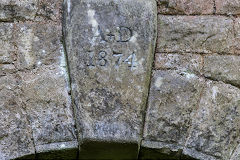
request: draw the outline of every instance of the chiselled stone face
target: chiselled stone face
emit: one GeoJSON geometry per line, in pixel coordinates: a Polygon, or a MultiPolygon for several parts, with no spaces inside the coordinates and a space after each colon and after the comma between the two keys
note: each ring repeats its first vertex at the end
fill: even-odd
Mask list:
{"type": "Polygon", "coordinates": [[[65,39],[70,69],[70,75],[72,82],[73,99],[75,106],[76,117],[80,136],[84,140],[89,139],[110,141],[112,139],[119,141],[127,141],[138,142],[140,138],[142,122],[142,112],[145,107],[151,70],[156,33],[156,5],[154,0],[139,0],[141,1],[127,0],[118,1],[108,0],[83,1],[77,0],[73,1],[69,0],[65,5],[65,39]]]}

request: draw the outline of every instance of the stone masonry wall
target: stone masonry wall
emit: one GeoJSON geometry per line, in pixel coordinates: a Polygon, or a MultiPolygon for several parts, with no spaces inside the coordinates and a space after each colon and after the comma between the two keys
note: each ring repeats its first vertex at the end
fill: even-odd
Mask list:
{"type": "MultiPolygon", "coordinates": [[[[217,159],[228,160],[240,160],[240,17],[240,0],[157,0],[158,24],[154,64],[146,109],[144,112],[145,116],[140,146],[136,151],[136,159],[156,158],[169,159],[190,159],[213,160],[217,159]]],[[[0,160],[14,159],[19,158],[26,159],[51,159],[55,158],[70,159],[78,159],[80,147],[77,128],[75,122],[79,117],[74,116],[73,104],[67,57],[62,29],[63,0],[0,0],[0,143],[0,160]]]]}
{"type": "Polygon", "coordinates": [[[239,111],[240,107],[239,100],[240,96],[239,83],[240,73],[239,60],[239,26],[240,2],[233,0],[158,0],[158,35],[155,59],[155,64],[149,97],[148,107],[144,132],[144,146],[157,146],[170,148],[177,150],[181,149],[183,154],[199,159],[239,159],[239,111]]]}
{"type": "Polygon", "coordinates": [[[0,160],[12,159],[32,154],[34,159],[36,153],[46,152],[50,150],[73,148],[77,148],[78,144],[76,138],[74,125],[75,125],[72,112],[71,100],[66,63],[62,41],[62,29],[61,25],[62,9],[62,1],[52,0],[1,0],[0,3],[0,64],[0,140],[0,160]]]}

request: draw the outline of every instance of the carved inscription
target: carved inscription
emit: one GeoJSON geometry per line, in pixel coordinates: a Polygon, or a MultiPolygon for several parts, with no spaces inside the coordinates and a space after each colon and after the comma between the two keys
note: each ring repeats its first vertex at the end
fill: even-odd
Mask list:
{"type": "Polygon", "coordinates": [[[120,67],[120,65],[126,65],[128,66],[130,70],[132,70],[137,67],[137,60],[136,53],[132,52],[132,54],[128,55],[127,56],[122,53],[121,53],[114,51],[112,53],[108,53],[105,51],[100,51],[97,53],[89,52],[86,64],[89,67],[106,67],[110,65],[108,64],[113,64],[116,69],[120,67]]]}
{"type": "MultiPolygon", "coordinates": [[[[91,51],[88,52],[88,55],[86,65],[91,68],[94,67],[107,67],[111,64],[117,69],[122,65],[126,65],[128,66],[130,70],[132,70],[137,67],[137,59],[136,54],[134,51],[130,54],[122,53],[116,51],[115,52],[114,47],[112,53],[108,53],[107,51],[101,50],[94,53],[91,51]]],[[[133,31],[130,28],[122,26],[116,28],[111,30],[111,31],[107,29],[108,30],[104,31],[98,25],[98,35],[93,37],[98,38],[98,42],[115,43],[125,43],[129,42],[133,35],[133,31]]]]}
{"type": "MultiPolygon", "coordinates": [[[[133,31],[130,28],[122,26],[118,27],[117,27],[112,31],[108,30],[104,31],[99,27],[101,26],[98,26],[98,31],[100,35],[101,39],[102,40],[106,42],[127,42],[131,39],[133,35],[133,31]]],[[[100,36],[95,36],[98,37],[100,36]]]]}

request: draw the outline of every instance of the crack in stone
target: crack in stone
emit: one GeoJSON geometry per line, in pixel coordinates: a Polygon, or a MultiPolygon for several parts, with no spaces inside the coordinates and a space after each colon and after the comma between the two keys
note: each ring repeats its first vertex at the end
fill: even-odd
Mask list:
{"type": "Polygon", "coordinates": [[[80,146],[79,145],[80,143],[78,130],[76,126],[77,124],[77,122],[75,110],[73,104],[74,106],[74,98],[72,92],[72,84],[71,80],[70,71],[69,62],[67,52],[65,40],[64,30],[64,26],[62,26],[62,40],[63,50],[65,58],[66,64],[66,68],[68,76],[68,85],[70,86],[68,86],[70,90],[69,96],[71,97],[71,103],[73,115],[74,120],[75,124],[74,128],[75,128],[76,139],[78,142],[78,146],[77,159],[79,159],[79,150],[80,146]]]}
{"type": "Polygon", "coordinates": [[[216,0],[213,0],[214,5],[213,6],[213,14],[216,15],[216,0]]]}
{"type": "Polygon", "coordinates": [[[240,90],[240,85],[227,80],[222,80],[224,81],[220,80],[219,80],[215,78],[211,77],[207,77],[203,75],[203,76],[205,79],[210,80],[216,82],[221,82],[225,84],[230,85],[234,87],[235,87],[240,90]]]}

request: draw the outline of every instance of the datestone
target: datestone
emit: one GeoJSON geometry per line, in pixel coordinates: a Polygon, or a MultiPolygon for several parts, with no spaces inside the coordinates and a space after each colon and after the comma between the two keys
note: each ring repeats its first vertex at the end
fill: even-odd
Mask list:
{"type": "Polygon", "coordinates": [[[113,152],[109,151],[105,158],[115,158],[119,155],[124,158],[136,158],[138,147],[141,137],[143,122],[143,113],[146,104],[154,51],[156,35],[157,13],[156,0],[82,0],[69,0],[65,2],[64,20],[65,44],[69,62],[72,92],[74,106],[80,143],[80,158],[90,157],[95,158],[93,153],[85,153],[93,148],[96,152],[107,146],[111,148],[111,145],[116,148],[113,152]],[[91,145],[89,142],[93,142],[98,145],[91,145]]]}

